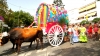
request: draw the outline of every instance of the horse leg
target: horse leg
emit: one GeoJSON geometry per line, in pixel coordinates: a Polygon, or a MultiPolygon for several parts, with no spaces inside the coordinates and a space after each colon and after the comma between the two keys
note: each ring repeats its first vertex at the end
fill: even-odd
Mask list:
{"type": "Polygon", "coordinates": [[[12,43],[13,45],[12,49],[14,49],[15,43],[12,43]]]}
{"type": "Polygon", "coordinates": [[[18,44],[17,53],[19,54],[21,46],[21,43],[18,44]]]}
{"type": "Polygon", "coordinates": [[[36,43],[37,42],[35,50],[36,49],[37,49],[39,43],[39,39],[37,37],[36,39],[36,43]]]}
{"type": "Polygon", "coordinates": [[[40,38],[41,49],[43,49],[43,38],[40,38]]]}
{"type": "Polygon", "coordinates": [[[40,39],[41,49],[43,49],[43,32],[41,30],[38,35],[38,43],[40,39]]]}
{"type": "Polygon", "coordinates": [[[18,44],[16,44],[16,49],[15,47],[16,51],[18,48],[18,44]]]}
{"type": "Polygon", "coordinates": [[[30,49],[32,46],[32,42],[34,41],[31,41],[29,47],[30,49]]]}
{"type": "Polygon", "coordinates": [[[17,53],[19,54],[22,42],[21,40],[18,40],[17,47],[17,53]]]}
{"type": "Polygon", "coordinates": [[[98,41],[99,40],[99,36],[97,32],[96,33],[96,40],[98,41]]]}
{"type": "Polygon", "coordinates": [[[12,49],[14,49],[15,44],[15,40],[14,42],[11,38],[10,40],[13,45],[12,49]]]}

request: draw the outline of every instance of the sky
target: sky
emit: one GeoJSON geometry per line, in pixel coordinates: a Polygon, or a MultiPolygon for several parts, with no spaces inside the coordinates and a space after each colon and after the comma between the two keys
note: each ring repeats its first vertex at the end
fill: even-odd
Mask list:
{"type": "MultiPolygon", "coordinates": [[[[31,15],[35,16],[37,8],[38,8],[40,4],[44,2],[48,4],[52,4],[54,0],[7,0],[8,7],[12,9],[14,11],[22,10],[26,12],[29,12],[31,15]]],[[[73,8],[78,8],[85,5],[85,4],[95,1],[93,0],[62,0],[63,4],[65,5],[65,9],[68,10],[75,9],[73,8]]]]}

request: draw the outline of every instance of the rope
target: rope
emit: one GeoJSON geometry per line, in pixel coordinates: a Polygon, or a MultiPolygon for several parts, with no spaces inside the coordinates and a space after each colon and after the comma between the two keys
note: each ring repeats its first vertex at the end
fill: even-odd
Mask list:
{"type": "Polygon", "coordinates": [[[28,25],[28,28],[32,27],[32,25],[36,22],[33,21],[29,27],[28,25]]]}

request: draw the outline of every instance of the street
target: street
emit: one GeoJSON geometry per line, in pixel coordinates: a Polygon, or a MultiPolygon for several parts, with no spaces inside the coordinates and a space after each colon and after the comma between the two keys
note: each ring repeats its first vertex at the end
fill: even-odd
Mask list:
{"type": "Polygon", "coordinates": [[[87,43],[74,43],[74,45],[70,45],[70,43],[68,42],[63,42],[60,46],[54,47],[53,47],[48,43],[44,43],[44,48],[42,51],[39,44],[38,50],[35,50],[35,46],[36,46],[34,42],[33,43],[32,48],[28,48],[29,43],[28,42],[24,42],[21,47],[21,50],[19,55],[15,55],[17,54],[14,52],[15,51],[11,49],[12,45],[11,42],[9,42],[3,46],[0,46],[0,56],[100,56],[99,51],[100,53],[100,42],[98,41],[89,40],[87,43]]]}

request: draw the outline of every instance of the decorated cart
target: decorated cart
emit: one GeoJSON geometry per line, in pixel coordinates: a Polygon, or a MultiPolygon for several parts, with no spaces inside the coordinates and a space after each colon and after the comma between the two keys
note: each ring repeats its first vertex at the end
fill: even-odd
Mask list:
{"type": "Polygon", "coordinates": [[[44,35],[46,35],[49,42],[52,46],[57,46],[61,44],[63,40],[64,36],[64,27],[67,23],[68,25],[68,18],[67,11],[63,8],[65,7],[61,7],[55,6],[53,3],[52,5],[44,3],[41,3],[37,10],[36,15],[36,19],[35,20],[37,23],[37,25],[41,26],[41,27],[43,30],[44,35]],[[65,22],[64,24],[60,24],[64,22],[65,22]]]}

